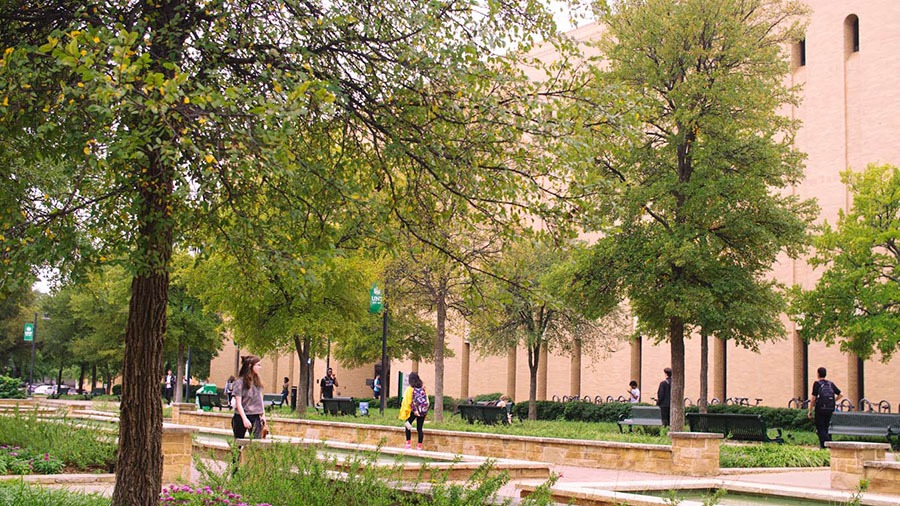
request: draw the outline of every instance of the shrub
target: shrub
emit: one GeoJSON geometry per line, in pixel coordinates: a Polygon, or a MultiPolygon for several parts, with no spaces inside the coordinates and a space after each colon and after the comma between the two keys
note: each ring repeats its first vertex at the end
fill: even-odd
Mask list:
{"type": "Polygon", "coordinates": [[[498,392],[494,393],[476,395],[473,399],[474,402],[498,401],[503,394],[501,393],[498,392]]]}
{"type": "Polygon", "coordinates": [[[18,378],[14,378],[2,375],[0,375],[0,398],[22,399],[26,397],[22,380],[18,378]]]}
{"type": "Polygon", "coordinates": [[[67,420],[55,421],[45,421],[37,419],[35,412],[28,413],[18,413],[14,416],[0,417],[0,444],[25,448],[30,456],[49,454],[66,464],[80,470],[109,469],[115,461],[115,434],[93,428],[80,426],[84,422],[67,420]]]}
{"type": "MultiPolygon", "coordinates": [[[[599,404],[580,401],[567,402],[563,403],[551,401],[537,401],[537,420],[555,420],[562,419],[570,421],[599,422],[616,422],[620,416],[630,414],[631,404],[618,402],[599,404]]],[[[528,413],[528,402],[524,401],[515,404],[512,410],[514,415],[521,419],[527,419],[528,413]]]]}
{"type": "Polygon", "coordinates": [[[745,468],[752,467],[821,467],[828,466],[830,461],[830,455],[828,450],[822,450],[790,445],[762,444],[760,445],[722,445],[720,449],[720,466],[745,468]]]}
{"type": "Polygon", "coordinates": [[[117,384],[112,387],[112,395],[116,396],[120,396],[122,392],[122,386],[121,384],[117,384]]]}
{"type": "Polygon", "coordinates": [[[110,500],[98,494],[89,494],[61,489],[54,489],[31,485],[19,480],[0,482],[0,504],[5,505],[28,506],[44,506],[48,505],[59,506],[109,506],[110,500]]]}

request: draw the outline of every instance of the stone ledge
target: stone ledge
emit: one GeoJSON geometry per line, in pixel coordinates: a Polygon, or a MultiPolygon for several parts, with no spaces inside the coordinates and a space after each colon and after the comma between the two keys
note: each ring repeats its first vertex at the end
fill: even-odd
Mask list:
{"type": "Polygon", "coordinates": [[[106,483],[115,483],[115,474],[86,474],[68,474],[46,475],[10,475],[0,476],[0,481],[21,480],[29,483],[48,484],[68,484],[72,485],[79,484],[106,483]]]}
{"type": "Polygon", "coordinates": [[[199,428],[191,426],[185,425],[176,424],[165,422],[164,421],[162,429],[163,434],[177,434],[182,433],[189,434],[199,432],[199,428]]]}
{"type": "Polygon", "coordinates": [[[825,446],[829,448],[839,449],[856,450],[890,450],[890,445],[886,443],[855,442],[846,441],[830,441],[825,443],[825,446]]]}
{"type": "Polygon", "coordinates": [[[717,433],[689,432],[669,432],[669,437],[673,439],[723,439],[725,435],[717,433]]]}
{"type": "Polygon", "coordinates": [[[866,461],[862,464],[867,468],[884,469],[895,469],[900,470],[900,461],[866,461]]]}

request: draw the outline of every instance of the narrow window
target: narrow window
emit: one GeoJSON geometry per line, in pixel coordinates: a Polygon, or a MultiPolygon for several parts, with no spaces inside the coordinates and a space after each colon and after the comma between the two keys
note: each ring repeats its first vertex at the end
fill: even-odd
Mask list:
{"type": "Polygon", "coordinates": [[[857,15],[851,13],[845,20],[844,27],[845,49],[846,53],[848,54],[859,51],[860,44],[859,35],[859,20],[857,15]]]}
{"type": "Polygon", "coordinates": [[[801,39],[798,44],[799,54],[799,66],[806,66],[806,43],[805,39],[801,39]]]}

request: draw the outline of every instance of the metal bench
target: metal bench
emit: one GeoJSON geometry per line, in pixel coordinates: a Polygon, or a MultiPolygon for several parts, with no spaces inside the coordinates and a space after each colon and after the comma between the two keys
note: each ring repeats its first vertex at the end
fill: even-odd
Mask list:
{"type": "Polygon", "coordinates": [[[504,406],[477,404],[472,405],[458,405],[458,411],[461,417],[471,423],[478,421],[487,425],[492,425],[497,423],[508,424],[508,408],[504,406]]]}
{"type": "Polygon", "coordinates": [[[230,409],[230,406],[224,405],[222,404],[218,394],[208,393],[199,393],[197,396],[199,406],[201,410],[210,411],[214,408],[218,408],[220,410],[225,409],[226,407],[230,409]]]}
{"type": "Polygon", "coordinates": [[[829,434],[836,435],[877,437],[886,437],[895,449],[900,449],[900,414],[873,413],[841,412],[836,411],[832,416],[829,428],[829,434]],[[893,435],[894,440],[890,441],[893,435]]]}
{"type": "Polygon", "coordinates": [[[657,406],[631,406],[630,415],[621,415],[617,423],[620,432],[623,432],[623,425],[629,426],[630,432],[634,426],[652,426],[661,427],[662,425],[660,408],[657,406]]]}
{"type": "Polygon", "coordinates": [[[269,410],[273,409],[275,407],[281,407],[283,403],[283,399],[282,394],[278,393],[279,394],[263,394],[263,403],[264,409],[269,410]]]}
{"type": "Polygon", "coordinates": [[[321,401],[325,414],[334,415],[356,415],[356,406],[352,397],[335,397],[333,398],[322,398],[321,401]]]}
{"type": "Polygon", "coordinates": [[[688,413],[686,416],[691,432],[706,432],[719,433],[736,440],[784,443],[781,428],[772,429],[777,431],[777,437],[769,438],[767,426],[761,415],[721,413],[688,413]]]}

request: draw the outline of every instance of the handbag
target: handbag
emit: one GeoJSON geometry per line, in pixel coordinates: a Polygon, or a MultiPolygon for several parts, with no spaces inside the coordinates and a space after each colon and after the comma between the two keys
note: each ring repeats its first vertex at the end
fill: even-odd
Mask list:
{"type": "Polygon", "coordinates": [[[267,421],[264,420],[260,423],[262,423],[262,428],[260,434],[260,439],[262,439],[266,438],[269,434],[269,427],[267,421]]]}

